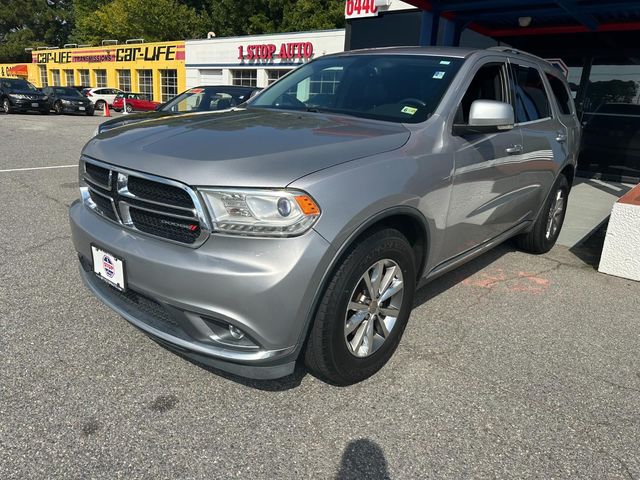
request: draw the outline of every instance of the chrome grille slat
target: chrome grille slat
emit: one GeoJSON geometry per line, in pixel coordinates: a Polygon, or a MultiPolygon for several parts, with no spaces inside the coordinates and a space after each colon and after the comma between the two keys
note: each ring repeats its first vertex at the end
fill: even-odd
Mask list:
{"type": "Polygon", "coordinates": [[[175,181],[152,175],[112,166],[96,160],[83,157],[82,179],[85,184],[80,188],[85,205],[99,215],[126,228],[170,242],[195,248],[201,245],[209,236],[210,228],[201,203],[198,196],[190,187],[175,181]],[[129,191],[128,186],[130,177],[148,188],[141,190],[142,194],[137,195],[129,191]],[[113,216],[104,212],[105,200],[109,201],[113,209],[113,216]],[[143,194],[147,191],[152,198],[145,198],[143,194]],[[183,205],[175,205],[177,197],[183,205]],[[157,200],[167,198],[167,204],[157,200]],[[101,198],[91,197],[98,194],[101,198]],[[136,220],[143,223],[136,225],[136,220]],[[192,207],[187,207],[188,202],[192,207]]]}

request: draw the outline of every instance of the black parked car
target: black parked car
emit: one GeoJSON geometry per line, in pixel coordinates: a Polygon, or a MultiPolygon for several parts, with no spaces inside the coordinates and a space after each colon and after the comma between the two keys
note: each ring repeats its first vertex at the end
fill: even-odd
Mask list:
{"type": "Polygon", "coordinates": [[[72,87],[64,87],[56,86],[54,87],[46,87],[42,88],[42,92],[48,96],[48,102],[49,108],[54,110],[56,114],[69,113],[78,113],[90,116],[94,114],[94,104],[79,91],[72,87]]]}
{"type": "Polygon", "coordinates": [[[49,114],[48,97],[29,82],[23,79],[11,78],[0,78],[0,107],[5,114],[21,111],[38,111],[43,114],[49,114]]]}
{"type": "Polygon", "coordinates": [[[118,127],[147,120],[155,119],[180,114],[223,110],[240,105],[258,93],[262,89],[255,87],[233,86],[200,86],[192,88],[163,104],[158,106],[156,111],[138,113],[117,117],[104,122],[98,127],[96,134],[118,127]]]}

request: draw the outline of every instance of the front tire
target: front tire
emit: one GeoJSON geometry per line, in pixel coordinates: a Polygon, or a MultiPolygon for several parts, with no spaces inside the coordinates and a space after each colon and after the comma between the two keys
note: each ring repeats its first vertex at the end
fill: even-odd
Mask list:
{"type": "Polygon", "coordinates": [[[57,115],[61,115],[63,112],[63,107],[62,103],[58,101],[54,105],[54,110],[57,115]]]}
{"type": "Polygon", "coordinates": [[[9,99],[8,98],[4,98],[2,102],[2,109],[5,114],[9,114],[14,112],[13,107],[12,107],[9,99]]]}
{"type": "Polygon", "coordinates": [[[349,385],[363,380],[373,375],[385,365],[397,348],[411,312],[416,282],[416,267],[412,247],[402,233],[394,229],[386,228],[374,232],[351,248],[338,266],[325,291],[314,320],[305,352],[305,363],[312,373],[330,383],[338,385],[349,385]]]}
{"type": "Polygon", "coordinates": [[[128,113],[132,113],[133,111],[133,107],[129,104],[127,104],[126,107],[126,112],[128,113]]]}
{"type": "Polygon", "coordinates": [[[545,253],[551,250],[555,244],[559,235],[564,221],[570,187],[567,178],[561,174],[556,181],[551,192],[544,205],[533,227],[529,232],[516,237],[516,243],[519,248],[530,253],[539,254],[545,253]]]}

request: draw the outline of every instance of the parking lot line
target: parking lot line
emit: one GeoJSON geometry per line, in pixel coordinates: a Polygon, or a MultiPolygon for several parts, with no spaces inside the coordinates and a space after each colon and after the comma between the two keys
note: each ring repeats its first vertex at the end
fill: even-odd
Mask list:
{"type": "Polygon", "coordinates": [[[0,173],[19,172],[25,171],[42,170],[48,169],[67,168],[78,167],[77,163],[70,165],[49,166],[39,167],[28,167],[24,168],[8,169],[0,170],[0,173]]]}

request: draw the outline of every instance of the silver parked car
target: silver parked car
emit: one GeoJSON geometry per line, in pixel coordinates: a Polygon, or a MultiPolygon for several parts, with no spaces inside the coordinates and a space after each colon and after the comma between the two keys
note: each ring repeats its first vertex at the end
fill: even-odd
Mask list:
{"type": "Polygon", "coordinates": [[[266,379],[289,375],[299,357],[315,375],[335,384],[351,384],[371,376],[387,362],[398,345],[410,315],[415,288],[513,236],[522,249],[539,254],[550,250],[559,235],[574,174],[580,131],[568,85],[556,69],[539,58],[508,49],[471,50],[452,48],[387,48],[323,56],[295,70],[243,106],[227,111],[147,121],[102,133],[85,145],[80,162],[81,199],[69,208],[74,244],[80,259],[82,280],[102,301],[159,342],[203,363],[243,376],[266,379]]]}

